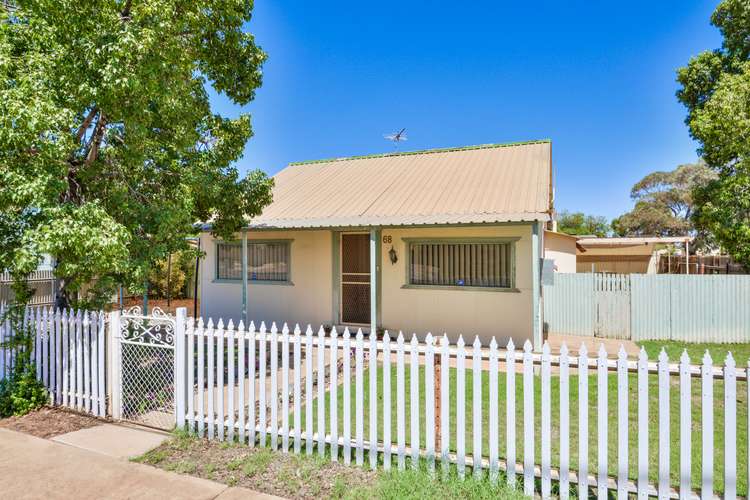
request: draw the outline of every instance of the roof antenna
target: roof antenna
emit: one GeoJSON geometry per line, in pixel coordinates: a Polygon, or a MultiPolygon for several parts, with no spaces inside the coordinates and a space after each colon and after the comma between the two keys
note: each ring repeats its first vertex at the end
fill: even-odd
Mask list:
{"type": "Polygon", "coordinates": [[[393,133],[384,135],[384,138],[388,140],[393,142],[396,150],[398,149],[398,145],[400,142],[408,140],[405,132],[406,128],[402,128],[400,131],[393,133]]]}

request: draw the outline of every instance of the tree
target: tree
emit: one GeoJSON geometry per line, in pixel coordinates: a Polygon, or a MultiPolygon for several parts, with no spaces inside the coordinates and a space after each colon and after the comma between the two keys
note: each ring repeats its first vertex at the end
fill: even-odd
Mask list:
{"type": "Polygon", "coordinates": [[[633,186],[630,197],[635,203],[634,209],[613,220],[612,225],[615,233],[621,236],[677,236],[695,233],[695,229],[691,219],[694,209],[693,192],[695,188],[706,185],[710,180],[716,177],[712,170],[703,163],[681,165],[671,172],[658,171],[647,175],[633,186]]]}
{"type": "Polygon", "coordinates": [[[716,240],[737,261],[750,269],[750,140],[750,6],[745,0],[723,0],[711,16],[711,23],[720,29],[723,39],[722,48],[704,52],[692,58],[687,66],[679,69],[677,79],[681,87],[677,93],[678,100],[687,107],[686,122],[692,137],[700,143],[699,151],[706,163],[718,175],[715,179],[696,189],[694,196],[695,205],[693,221],[699,229],[710,232],[716,240]]]}
{"type": "Polygon", "coordinates": [[[188,250],[186,236],[194,233],[194,223],[211,219],[214,233],[227,238],[271,201],[272,180],[256,169],[242,179],[235,165],[252,133],[249,114],[231,120],[211,111],[206,88],[208,84],[240,106],[252,101],[261,82],[261,68],[266,56],[243,26],[251,20],[252,0],[90,0],[84,1],[20,0],[0,4],[0,269],[8,268],[19,283],[36,266],[44,253],[55,257],[59,305],[99,305],[110,297],[119,283],[131,290],[142,290],[150,267],[171,253],[188,250]]]}
{"type": "Polygon", "coordinates": [[[572,235],[594,235],[600,237],[606,236],[610,231],[610,226],[606,218],[602,216],[597,216],[587,215],[581,212],[571,212],[564,210],[558,214],[557,218],[558,228],[561,232],[572,235]]]}

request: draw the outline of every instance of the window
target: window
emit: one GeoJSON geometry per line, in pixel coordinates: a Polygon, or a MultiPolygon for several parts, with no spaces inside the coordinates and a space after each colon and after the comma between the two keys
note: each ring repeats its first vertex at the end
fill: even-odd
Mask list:
{"type": "Polygon", "coordinates": [[[489,241],[461,241],[413,242],[409,243],[409,256],[408,277],[410,285],[499,288],[513,288],[513,273],[514,245],[513,241],[489,241]]]}
{"type": "MultiPolygon", "coordinates": [[[[262,242],[248,241],[247,249],[248,265],[247,269],[249,282],[289,282],[290,242],[286,241],[262,242]]],[[[242,245],[238,243],[217,243],[217,279],[226,280],[242,280],[242,245]]]]}

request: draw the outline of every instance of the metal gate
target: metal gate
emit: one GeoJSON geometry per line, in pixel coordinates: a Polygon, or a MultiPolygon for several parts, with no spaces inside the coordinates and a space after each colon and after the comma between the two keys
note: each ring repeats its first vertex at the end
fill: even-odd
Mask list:
{"type": "Polygon", "coordinates": [[[623,275],[594,274],[594,312],[595,316],[594,327],[594,336],[599,337],[621,339],[630,339],[630,275],[623,275]]]}
{"type": "Polygon", "coordinates": [[[136,306],[123,313],[120,318],[117,339],[117,349],[119,376],[116,416],[121,419],[148,426],[164,429],[171,429],[175,426],[174,379],[175,339],[175,318],[166,314],[160,308],[154,308],[148,316],[142,314],[141,308],[136,306]]]}

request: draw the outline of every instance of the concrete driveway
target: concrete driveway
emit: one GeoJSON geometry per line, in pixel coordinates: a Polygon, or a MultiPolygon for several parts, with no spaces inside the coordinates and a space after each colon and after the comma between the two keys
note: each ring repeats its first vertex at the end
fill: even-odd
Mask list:
{"type": "Polygon", "coordinates": [[[277,498],[242,488],[234,488],[218,483],[194,477],[169,472],[80,448],[0,428],[0,497],[17,499],[167,499],[214,499],[225,500],[241,498],[263,500],[277,498]]]}

